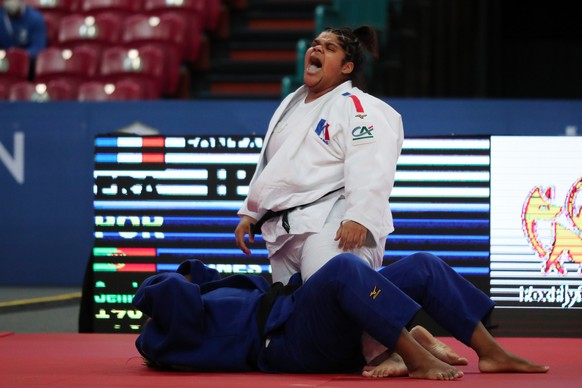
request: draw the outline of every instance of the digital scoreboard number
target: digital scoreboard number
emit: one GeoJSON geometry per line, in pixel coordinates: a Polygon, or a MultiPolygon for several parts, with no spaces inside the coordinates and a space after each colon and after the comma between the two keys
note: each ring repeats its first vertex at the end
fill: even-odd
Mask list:
{"type": "MultiPolygon", "coordinates": [[[[394,187],[390,200],[396,231],[387,238],[384,266],[414,252],[427,251],[438,255],[459,273],[491,296],[498,306],[507,313],[520,310],[520,314],[501,319],[502,323],[519,329],[524,326],[532,309],[562,310],[560,319],[569,327],[573,311],[582,307],[582,231],[582,141],[577,138],[507,137],[463,137],[406,138],[398,164],[394,187]]],[[[174,271],[183,260],[196,258],[223,274],[257,274],[270,280],[270,268],[263,240],[258,235],[252,247],[253,256],[246,256],[235,246],[234,231],[239,220],[236,213],[245,197],[263,145],[261,136],[115,136],[98,136],[95,140],[94,198],[95,225],[92,269],[93,273],[94,331],[99,332],[138,332],[146,318],[130,304],[135,292],[145,278],[162,271],[174,271]]]]}

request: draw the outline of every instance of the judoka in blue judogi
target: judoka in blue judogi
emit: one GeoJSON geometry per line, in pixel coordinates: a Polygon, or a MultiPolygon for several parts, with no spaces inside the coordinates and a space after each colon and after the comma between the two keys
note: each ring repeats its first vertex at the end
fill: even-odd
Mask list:
{"type": "MultiPolygon", "coordinates": [[[[145,280],[136,293],[133,304],[150,317],[136,341],[136,348],[150,364],[159,367],[200,371],[253,371],[295,373],[349,373],[361,371],[366,362],[362,354],[361,333],[365,332],[392,351],[402,349],[403,333],[421,307],[458,340],[475,348],[475,333],[495,305],[489,297],[459,275],[438,257],[428,253],[417,253],[396,262],[378,271],[371,269],[363,260],[346,252],[335,257],[303,284],[295,276],[286,287],[280,284],[270,287],[264,278],[254,275],[235,275],[221,279],[219,273],[197,260],[190,260],[181,264],[176,273],[159,273],[145,280]]],[[[522,364],[513,371],[531,372],[546,372],[544,368],[512,355],[522,364]]],[[[459,372],[447,376],[430,378],[452,379],[463,375],[459,372]]]]}

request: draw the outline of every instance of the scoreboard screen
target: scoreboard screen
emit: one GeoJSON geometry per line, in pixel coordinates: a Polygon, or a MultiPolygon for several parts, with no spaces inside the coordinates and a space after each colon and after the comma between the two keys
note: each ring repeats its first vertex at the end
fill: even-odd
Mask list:
{"type": "Polygon", "coordinates": [[[262,137],[158,137],[106,136],[95,138],[94,202],[95,224],[93,256],[94,302],[95,314],[94,329],[99,332],[129,332],[138,330],[145,317],[130,304],[136,289],[145,278],[161,271],[174,271],[183,260],[196,257],[224,274],[247,273],[269,275],[269,268],[266,249],[260,238],[251,258],[244,257],[235,246],[233,234],[238,221],[237,210],[245,197],[262,145],[262,137]]]}
{"type": "MultiPolygon", "coordinates": [[[[500,307],[509,309],[551,307],[572,310],[580,307],[580,272],[576,270],[575,257],[580,263],[580,248],[570,250],[571,260],[565,252],[541,269],[551,243],[551,230],[544,226],[552,221],[553,202],[563,214],[571,211],[574,220],[580,217],[580,167],[577,179],[573,166],[582,166],[582,159],[567,165],[545,166],[551,179],[532,179],[542,168],[535,169],[535,144],[548,147],[548,138],[531,138],[531,160],[525,160],[527,152],[512,155],[512,151],[524,148],[523,138],[487,137],[406,138],[398,164],[394,188],[390,200],[396,231],[387,238],[384,266],[414,252],[427,251],[438,255],[459,273],[492,297],[500,307]],[[557,302],[558,295],[570,295],[569,303],[557,302]],[[557,182],[556,168],[564,174],[557,182]],[[555,303],[542,303],[543,295],[555,303]],[[553,192],[548,187],[557,184],[553,192]]],[[[236,214],[247,194],[263,142],[261,136],[148,136],[108,135],[95,138],[94,201],[95,225],[92,261],[94,315],[93,326],[96,332],[138,332],[146,318],[130,304],[136,290],[145,278],[162,271],[174,271],[183,260],[197,258],[224,275],[246,273],[261,275],[270,281],[270,268],[264,243],[260,236],[256,237],[251,256],[245,256],[234,244],[234,230],[239,220],[236,214]]],[[[573,223],[569,237],[560,240],[563,245],[580,239],[580,224],[573,223]]]]}

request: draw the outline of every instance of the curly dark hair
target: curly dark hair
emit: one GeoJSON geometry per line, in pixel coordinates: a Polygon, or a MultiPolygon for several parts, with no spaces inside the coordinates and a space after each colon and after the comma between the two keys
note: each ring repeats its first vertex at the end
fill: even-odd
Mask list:
{"type": "Polygon", "coordinates": [[[342,27],[338,28],[330,27],[325,28],[323,32],[330,32],[337,36],[340,45],[345,53],[344,63],[353,62],[354,68],[350,76],[353,85],[363,90],[367,90],[365,77],[366,51],[368,51],[374,59],[378,59],[378,41],[377,34],[373,27],[364,25],[355,29],[348,27],[342,27]]]}

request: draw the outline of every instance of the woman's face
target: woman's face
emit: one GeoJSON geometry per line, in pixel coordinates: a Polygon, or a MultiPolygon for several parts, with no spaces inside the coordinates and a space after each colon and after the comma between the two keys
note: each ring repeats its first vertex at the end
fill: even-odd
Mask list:
{"type": "Polygon", "coordinates": [[[315,38],[305,55],[305,60],[304,83],[309,90],[309,95],[313,96],[316,98],[334,89],[335,87],[349,79],[349,75],[353,70],[353,62],[344,63],[345,52],[340,45],[337,36],[330,32],[322,32],[319,36],[315,38]]]}

